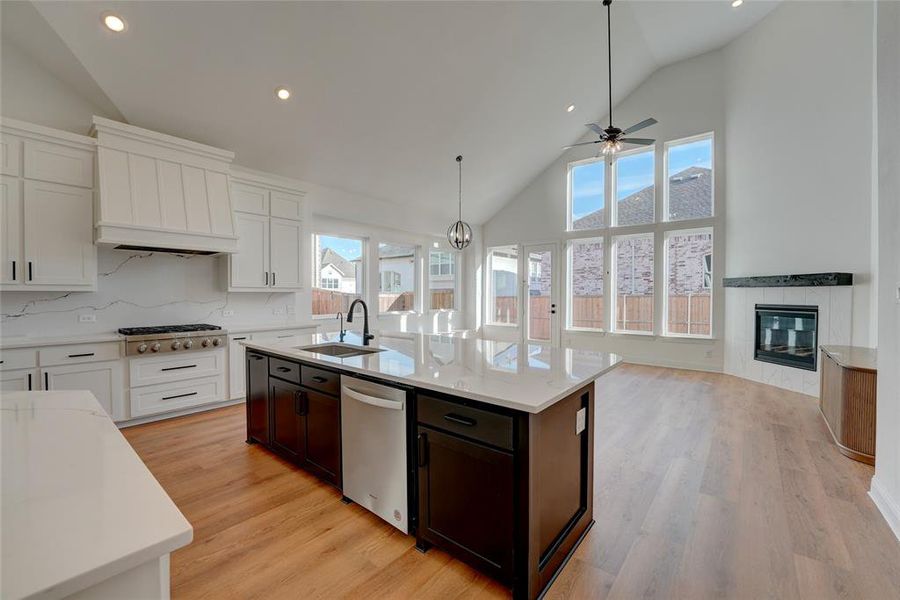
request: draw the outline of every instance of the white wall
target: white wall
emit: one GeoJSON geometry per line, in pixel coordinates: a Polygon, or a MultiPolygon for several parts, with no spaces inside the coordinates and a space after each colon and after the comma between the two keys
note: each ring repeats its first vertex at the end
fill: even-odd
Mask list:
{"type": "Polygon", "coordinates": [[[875,476],[872,482],[872,496],[900,539],[900,429],[900,296],[900,181],[900,141],[897,136],[900,126],[900,2],[879,2],[877,8],[877,154],[878,240],[878,370],[876,456],[875,476]]]}
{"type": "Polygon", "coordinates": [[[784,2],[755,27],[724,48],[726,68],[726,159],[729,166],[726,199],[727,276],[844,271],[854,273],[852,343],[865,346],[870,344],[871,314],[871,173],[873,4],[869,2],[784,2]]]}
{"type": "MultiPolygon", "coordinates": [[[[665,67],[655,72],[615,109],[615,119],[620,124],[631,124],[652,115],[660,122],[640,134],[657,140],[657,182],[662,180],[662,143],[666,141],[714,131],[716,143],[715,168],[715,209],[718,219],[724,219],[724,196],[726,175],[725,146],[725,121],[723,111],[723,64],[721,52],[715,51],[665,67]]],[[[566,220],[567,163],[596,155],[596,146],[572,150],[563,154],[483,226],[485,247],[516,243],[558,242],[562,251],[566,220]]],[[[723,346],[720,333],[714,332],[718,340],[678,340],[616,334],[564,332],[561,340],[564,345],[619,352],[630,361],[720,371],[723,363],[723,346]]],[[[719,329],[725,308],[721,285],[722,267],[714,264],[714,322],[719,329]]],[[[517,330],[485,326],[488,336],[506,338],[519,336],[517,330]]],[[[717,256],[721,256],[724,228],[720,226],[715,240],[717,256]]],[[[656,264],[661,268],[661,256],[657,256],[656,264]]],[[[659,306],[656,319],[663,317],[659,306]]],[[[564,259],[560,250],[560,262],[564,259]]]]}

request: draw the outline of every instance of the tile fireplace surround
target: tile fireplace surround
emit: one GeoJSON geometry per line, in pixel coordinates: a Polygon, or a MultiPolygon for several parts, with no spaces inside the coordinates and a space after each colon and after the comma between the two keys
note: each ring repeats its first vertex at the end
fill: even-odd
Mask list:
{"type": "Polygon", "coordinates": [[[728,374],[818,397],[819,393],[822,359],[820,349],[816,372],[754,360],[755,330],[755,304],[805,305],[818,307],[818,335],[817,346],[833,344],[838,345],[851,345],[852,305],[852,285],[830,284],[806,286],[789,285],[785,287],[748,287],[745,280],[726,280],[725,295],[726,307],[725,330],[725,355],[724,370],[728,374]],[[729,288],[729,283],[742,286],[729,288]]]}

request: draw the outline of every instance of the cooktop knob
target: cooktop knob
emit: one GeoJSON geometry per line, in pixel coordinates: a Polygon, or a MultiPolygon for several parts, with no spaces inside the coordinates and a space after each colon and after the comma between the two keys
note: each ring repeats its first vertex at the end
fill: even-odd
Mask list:
{"type": "Polygon", "coordinates": [[[214,338],[212,341],[213,346],[218,346],[221,344],[221,340],[218,338],[214,338]]]}
{"type": "Polygon", "coordinates": [[[184,341],[183,346],[185,349],[189,349],[192,348],[193,344],[193,341],[189,339],[184,341]]]}
{"type": "Polygon", "coordinates": [[[137,346],[137,352],[140,353],[144,353],[148,350],[148,346],[146,343],[142,343],[137,346]]]}
{"type": "Polygon", "coordinates": [[[155,352],[159,352],[161,347],[160,343],[156,342],[151,345],[150,350],[155,353],[155,352]]]}
{"type": "Polygon", "coordinates": [[[206,339],[205,339],[201,342],[201,346],[204,347],[204,348],[209,346],[211,342],[210,341],[207,337],[206,339]]]}
{"type": "Polygon", "coordinates": [[[172,350],[178,350],[181,346],[181,342],[177,340],[176,340],[172,342],[171,345],[172,350]]]}

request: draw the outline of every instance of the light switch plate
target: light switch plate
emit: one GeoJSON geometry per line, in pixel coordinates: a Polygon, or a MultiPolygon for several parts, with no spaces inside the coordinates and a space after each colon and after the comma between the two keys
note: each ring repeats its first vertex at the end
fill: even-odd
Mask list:
{"type": "Polygon", "coordinates": [[[230,317],[234,316],[234,310],[223,310],[223,314],[222,312],[223,317],[230,317]]]}
{"type": "Polygon", "coordinates": [[[96,315],[92,314],[79,314],[78,317],[78,323],[96,323],[96,315]]]}
{"type": "Polygon", "coordinates": [[[586,408],[582,408],[576,412],[576,435],[580,434],[585,430],[586,426],[586,408]]]}

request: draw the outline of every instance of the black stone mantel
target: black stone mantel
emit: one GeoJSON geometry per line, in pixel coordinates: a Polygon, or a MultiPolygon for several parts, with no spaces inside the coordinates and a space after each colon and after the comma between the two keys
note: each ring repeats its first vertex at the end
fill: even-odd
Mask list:
{"type": "Polygon", "coordinates": [[[758,276],[723,278],[723,287],[804,287],[827,286],[849,286],[853,284],[853,273],[827,272],[829,273],[799,274],[758,276]]]}

